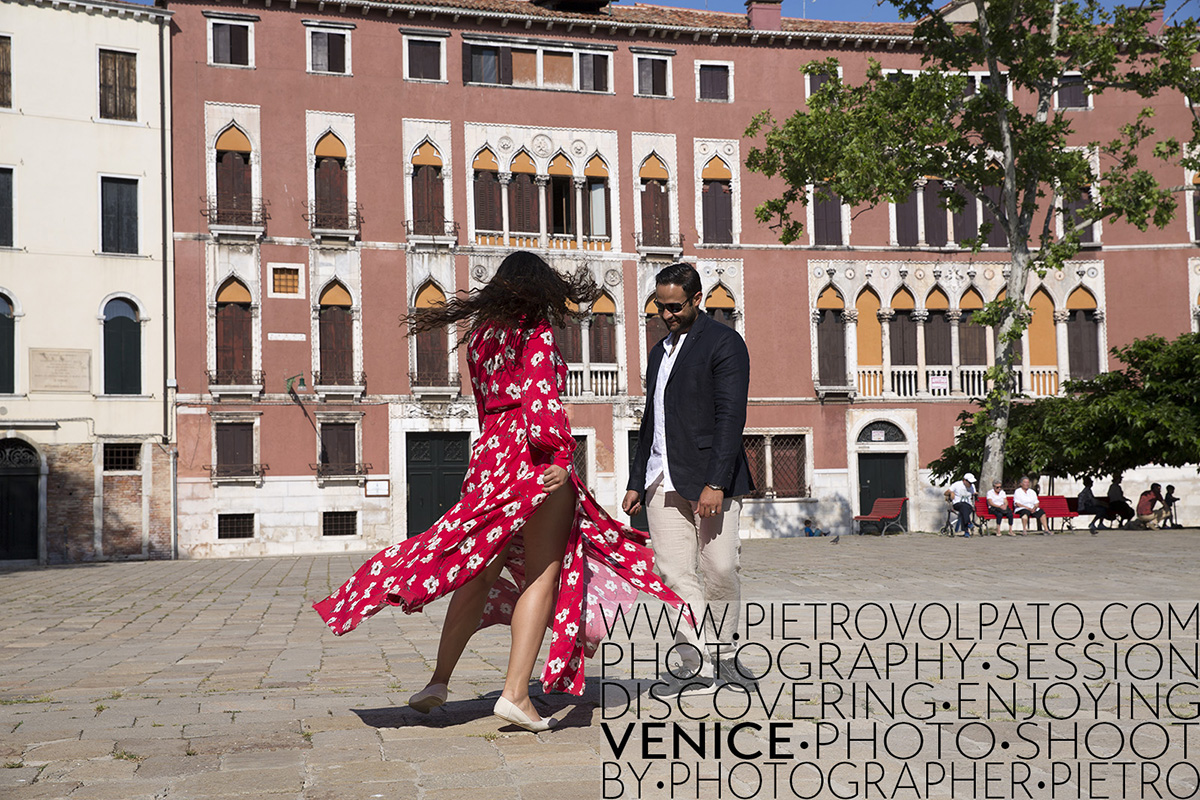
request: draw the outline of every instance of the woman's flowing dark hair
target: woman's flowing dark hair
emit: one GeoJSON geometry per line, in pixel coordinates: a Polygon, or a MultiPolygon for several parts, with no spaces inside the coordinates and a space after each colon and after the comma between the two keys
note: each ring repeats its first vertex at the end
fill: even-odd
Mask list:
{"type": "Polygon", "coordinates": [[[401,323],[407,325],[409,335],[461,323],[465,323],[466,331],[459,344],[466,340],[476,329],[488,324],[517,328],[533,328],[544,320],[561,327],[571,312],[568,303],[580,306],[590,303],[599,297],[600,290],[588,269],[582,266],[572,274],[564,276],[552,268],[539,255],[526,251],[516,251],[505,258],[491,280],[484,286],[469,293],[460,293],[443,304],[417,310],[401,317],[401,323]]]}

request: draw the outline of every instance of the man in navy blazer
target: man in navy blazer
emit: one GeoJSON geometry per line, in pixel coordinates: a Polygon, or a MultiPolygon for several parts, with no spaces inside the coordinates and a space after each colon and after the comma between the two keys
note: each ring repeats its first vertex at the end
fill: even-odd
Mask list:
{"type": "Polygon", "coordinates": [[[717,643],[725,643],[724,653],[731,653],[740,610],[740,499],[754,488],[743,445],[749,385],[749,354],[743,339],[734,329],[714,321],[701,311],[702,289],[699,275],[692,266],[677,262],[656,275],[656,303],[669,334],[649,352],[646,403],[623,510],[633,516],[645,505],[658,570],[666,584],[690,605],[698,622],[707,609],[714,623],[703,631],[682,630],[676,641],[693,646],[680,648],[684,680],[668,681],[668,690],[658,696],[713,689],[718,678],[729,678],[728,669],[717,675],[717,643]]]}

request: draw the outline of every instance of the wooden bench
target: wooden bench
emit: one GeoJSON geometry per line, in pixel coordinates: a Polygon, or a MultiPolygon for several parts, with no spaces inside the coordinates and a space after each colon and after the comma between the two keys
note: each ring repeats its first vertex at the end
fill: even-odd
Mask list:
{"type": "MultiPolygon", "coordinates": [[[[989,506],[985,496],[976,496],[975,507],[976,516],[980,522],[981,528],[985,530],[988,522],[996,521],[997,517],[989,512],[989,506]]],[[[1007,499],[1008,508],[1012,510],[1012,498],[1010,495],[1007,499]]]]}
{"type": "Polygon", "coordinates": [[[1066,496],[1047,495],[1039,498],[1039,507],[1044,511],[1048,526],[1053,530],[1051,520],[1058,519],[1063,520],[1063,530],[1074,529],[1071,521],[1079,515],[1071,509],[1066,496]]]}
{"type": "Polygon", "coordinates": [[[876,498],[870,513],[856,516],[852,519],[860,523],[859,531],[862,532],[862,522],[884,523],[879,533],[886,534],[888,528],[894,525],[902,532],[904,528],[900,521],[903,510],[908,498],[876,498]]]}

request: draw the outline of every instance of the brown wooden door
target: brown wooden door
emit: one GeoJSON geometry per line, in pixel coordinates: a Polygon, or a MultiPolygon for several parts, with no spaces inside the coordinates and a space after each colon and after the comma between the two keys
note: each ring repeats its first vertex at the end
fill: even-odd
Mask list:
{"type": "Polygon", "coordinates": [[[349,226],[347,178],[343,160],[326,156],[318,161],[315,178],[315,195],[317,220],[315,227],[324,228],[344,229],[349,226]]]}
{"type": "Polygon", "coordinates": [[[218,222],[224,224],[250,224],[249,214],[252,204],[251,171],[248,153],[223,151],[218,153],[216,176],[218,222]]]}
{"type": "Polygon", "coordinates": [[[249,305],[238,303],[223,303],[218,305],[216,317],[216,353],[217,383],[225,385],[242,385],[254,383],[252,376],[252,359],[251,310],[249,305]]]}
{"type": "Polygon", "coordinates": [[[420,165],[415,168],[413,179],[414,195],[414,229],[416,233],[424,235],[441,235],[444,231],[444,199],[441,168],[430,165],[420,165]]]}
{"type": "Polygon", "coordinates": [[[668,246],[670,242],[670,226],[668,197],[666,188],[659,180],[644,181],[644,189],[642,193],[642,229],[643,243],[650,246],[668,246]]]}
{"type": "Polygon", "coordinates": [[[817,335],[819,379],[822,386],[843,386],[847,384],[845,347],[845,329],[839,313],[830,309],[822,310],[817,326],[817,335]]]}
{"type": "Polygon", "coordinates": [[[352,317],[349,309],[335,306],[324,306],[319,311],[320,360],[321,382],[327,385],[349,385],[353,383],[352,317]]]}

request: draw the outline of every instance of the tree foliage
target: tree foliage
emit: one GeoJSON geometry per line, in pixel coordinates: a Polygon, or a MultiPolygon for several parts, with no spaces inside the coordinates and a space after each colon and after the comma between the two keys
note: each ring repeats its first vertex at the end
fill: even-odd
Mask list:
{"type": "Polygon", "coordinates": [[[808,107],[779,123],[767,110],[755,117],[746,133],[761,140],[748,152],[747,168],[783,182],[782,192],[756,208],[758,220],[777,226],[782,242],[794,242],[803,230],[796,207],[809,204],[813,190],[834,193],[853,207],[903,201],[919,179],[936,175],[944,181],[939,197],[941,207],[957,211],[978,199],[996,221],[982,224],[978,237],[961,243],[978,251],[993,224],[1002,228],[1009,244],[1011,264],[1004,301],[993,301],[975,320],[997,327],[999,347],[983,412],[989,421],[981,472],[985,483],[1000,475],[1015,387],[1012,368],[1029,315],[1025,297],[1031,274],[1057,267],[1078,252],[1081,232],[1097,220],[1122,221],[1142,230],[1166,225],[1176,214],[1181,194],[1192,187],[1159,183],[1153,164],[1200,169],[1200,73],[1191,66],[1198,47],[1195,19],[1161,22],[1162,0],[1107,11],[1098,0],[972,0],[974,22],[950,24],[930,0],[889,0],[905,19],[917,19],[914,35],[923,50],[921,72],[888,74],[873,60],[862,83],[842,82],[834,59],[807,64],[805,72],[831,76],[808,100],[808,107]],[[1079,76],[1098,106],[1106,95],[1138,96],[1148,102],[1121,123],[1109,140],[1087,140],[1075,129],[1079,112],[1054,108],[1056,92],[1079,76]],[[1193,109],[1190,131],[1159,132],[1153,127],[1154,103],[1180,102],[1173,92],[1182,91],[1193,109]],[[987,79],[975,84],[969,72],[982,69],[987,79]],[[1085,194],[1092,200],[1081,209],[1073,206],[1085,194]]]}

